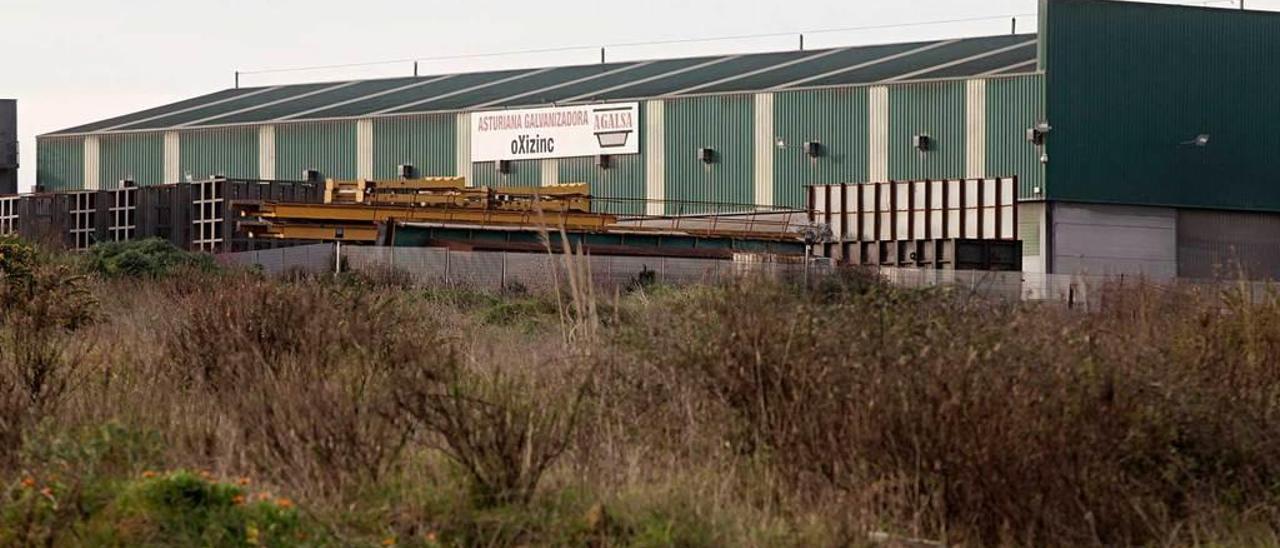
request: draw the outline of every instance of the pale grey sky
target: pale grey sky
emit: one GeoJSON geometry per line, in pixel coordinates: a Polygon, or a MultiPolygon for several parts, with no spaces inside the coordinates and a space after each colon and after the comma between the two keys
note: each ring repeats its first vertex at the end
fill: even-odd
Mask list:
{"type": "MultiPolygon", "coordinates": [[[[575,46],[816,30],[1035,13],[1037,0],[807,0],[648,0],[627,3],[590,0],[493,1],[315,0],[0,0],[0,97],[18,99],[22,161],[20,189],[29,190],[36,177],[35,135],[231,87],[235,70],[319,65],[575,46]]],[[[929,38],[1008,33],[1008,19],[807,35],[807,48],[929,38]]],[[[608,57],[617,60],[796,48],[796,37],[780,37],[612,48],[608,57]]],[[[598,61],[598,49],[475,59],[422,62],[421,73],[583,63],[598,61]]],[[[412,74],[411,62],[378,66],[243,76],[242,86],[412,74]]],[[[1280,9],[1280,0],[1247,0],[1252,9],[1280,9]]],[[[1032,32],[1036,20],[1020,16],[1019,32],[1032,32]]],[[[1164,0],[1168,3],[1204,4],[1204,0],[1164,0]]],[[[1234,0],[1213,0],[1218,7],[1234,0]]]]}

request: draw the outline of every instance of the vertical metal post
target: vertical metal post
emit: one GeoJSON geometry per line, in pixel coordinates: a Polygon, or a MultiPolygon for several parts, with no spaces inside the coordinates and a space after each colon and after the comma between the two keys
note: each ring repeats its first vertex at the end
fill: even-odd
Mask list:
{"type": "Polygon", "coordinates": [[[335,242],[335,274],[341,273],[341,250],[342,242],[339,240],[335,242]]]}
{"type": "Polygon", "coordinates": [[[804,34],[799,34],[799,50],[804,52],[805,48],[805,41],[804,34]]]}
{"type": "Polygon", "coordinates": [[[419,76],[419,63],[418,61],[414,61],[413,66],[413,74],[414,78],[419,76]]]}
{"type": "Polygon", "coordinates": [[[1015,18],[1017,17],[1011,18],[1011,34],[1017,35],[1017,18],[1015,18]]]}
{"type": "Polygon", "coordinates": [[[505,291],[507,287],[507,252],[503,251],[505,252],[501,252],[501,267],[500,290],[505,291]]]}
{"type": "Polygon", "coordinates": [[[240,86],[240,73],[239,71],[235,71],[234,82],[234,86],[237,90],[240,86]]]}
{"type": "Polygon", "coordinates": [[[600,63],[605,65],[606,61],[606,50],[603,46],[600,49],[600,63]]]}
{"type": "Polygon", "coordinates": [[[451,250],[446,247],[444,251],[445,257],[444,280],[445,286],[450,285],[450,262],[451,250]]]}

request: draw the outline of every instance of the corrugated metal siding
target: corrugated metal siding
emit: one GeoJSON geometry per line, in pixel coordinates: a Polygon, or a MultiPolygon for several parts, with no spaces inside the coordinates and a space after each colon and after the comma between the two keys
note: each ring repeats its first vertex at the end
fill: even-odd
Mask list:
{"type": "Polygon", "coordinates": [[[254,127],[239,127],[182,132],[180,138],[179,157],[179,170],[183,177],[188,174],[197,179],[218,175],[236,178],[259,178],[259,129],[254,127]]]}
{"type": "MultiPolygon", "coordinates": [[[[1036,188],[1044,189],[1044,164],[1040,163],[1041,149],[1026,140],[1026,130],[1045,120],[1044,107],[1044,75],[1030,75],[1016,77],[991,79],[987,81],[986,102],[986,172],[992,176],[1017,176],[1019,180],[1019,199],[1036,199],[1042,197],[1034,192],[1036,188]]],[[[1058,135],[1054,132],[1051,139],[1058,135]]]]}
{"type": "Polygon", "coordinates": [[[1275,156],[1280,147],[1280,133],[1273,128],[1280,115],[1280,73],[1270,68],[1280,56],[1280,14],[1092,0],[1056,0],[1048,2],[1046,59],[1048,118],[1054,129],[1048,139],[1048,199],[1270,210],[1280,210],[1280,171],[1275,169],[1275,156]],[[1202,148],[1190,144],[1198,134],[1210,134],[1210,143],[1202,148]]]}
{"type": "MultiPolygon", "coordinates": [[[[670,201],[696,201],[747,204],[753,203],[753,98],[749,95],[733,95],[668,100],[665,104],[665,198],[670,201]],[[697,149],[710,147],[716,151],[718,161],[706,165],[697,158],[697,149]]],[[[694,213],[708,209],[669,202],[666,209],[667,214],[694,213]]]]}
{"type": "Polygon", "coordinates": [[[536,187],[541,186],[542,174],[540,160],[520,160],[511,162],[511,173],[504,174],[498,173],[496,162],[476,162],[472,163],[473,186],[491,186],[536,187]]]}
{"type": "Polygon", "coordinates": [[[894,86],[889,87],[889,178],[895,180],[962,178],[965,174],[966,133],[965,86],[963,80],[894,86]],[[927,134],[931,140],[930,149],[925,153],[912,148],[912,137],[917,134],[927,134]]]}
{"type": "Polygon", "coordinates": [[[320,172],[321,178],[352,179],[356,177],[357,165],[356,124],[352,121],[277,125],[275,129],[276,139],[276,175],[278,179],[297,180],[305,169],[314,169],[320,172]]]}
{"type": "Polygon", "coordinates": [[[152,185],[164,183],[163,171],[164,165],[164,138],[162,132],[141,134],[103,135],[99,137],[99,181],[102,189],[117,188],[119,180],[131,179],[139,185],[152,185]]]}
{"type": "Polygon", "coordinates": [[[804,187],[811,184],[823,184],[865,182],[869,180],[869,97],[867,88],[848,88],[782,93],[775,94],[774,103],[774,127],[777,138],[785,141],[788,148],[774,151],[774,200],[777,205],[804,207],[806,198],[804,187]],[[824,155],[818,158],[808,158],[801,147],[805,141],[816,141],[823,143],[824,155]]]}
{"type": "Polygon", "coordinates": [[[1177,269],[1179,277],[1237,279],[1242,276],[1252,279],[1280,279],[1280,215],[1271,213],[1194,210],[1179,210],[1177,217],[1177,269]]]}
{"type": "Polygon", "coordinates": [[[643,153],[634,155],[620,155],[611,157],[611,165],[608,170],[596,166],[594,157],[563,158],[559,160],[559,182],[564,183],[585,182],[589,184],[593,196],[604,198],[613,198],[617,201],[599,200],[594,210],[622,214],[643,214],[645,209],[643,201],[645,197],[645,163],[643,153]]]}
{"type": "Polygon", "coordinates": [[[378,179],[389,179],[397,176],[397,166],[404,164],[412,164],[421,176],[457,176],[455,148],[457,135],[455,125],[458,117],[453,114],[432,115],[373,119],[373,164],[374,177],[378,179]]]}
{"type": "Polygon", "coordinates": [[[37,184],[42,186],[48,191],[76,190],[84,187],[84,139],[77,137],[72,138],[45,138],[37,140],[37,184]]]}

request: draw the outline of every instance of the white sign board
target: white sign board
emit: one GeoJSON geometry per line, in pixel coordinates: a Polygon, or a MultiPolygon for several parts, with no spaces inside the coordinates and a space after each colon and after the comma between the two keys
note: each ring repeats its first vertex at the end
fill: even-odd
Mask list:
{"type": "Polygon", "coordinates": [[[639,154],[639,103],[618,103],[532,109],[479,112],[471,114],[471,154],[473,162],[574,157],[581,156],[639,154]]]}

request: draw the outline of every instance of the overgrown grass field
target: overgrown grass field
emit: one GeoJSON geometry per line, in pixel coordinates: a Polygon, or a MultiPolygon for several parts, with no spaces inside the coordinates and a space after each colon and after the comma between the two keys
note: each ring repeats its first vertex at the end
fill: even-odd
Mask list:
{"type": "Polygon", "coordinates": [[[563,292],[542,295],[409,287],[396,275],[268,278],[250,271],[229,271],[156,242],[106,246],[79,258],[43,252],[17,240],[0,240],[0,546],[465,546],[1276,545],[1280,528],[1280,294],[1249,300],[1232,290],[1129,285],[1104,289],[1099,311],[990,300],[952,289],[896,289],[858,271],[806,285],[754,279],[716,287],[669,288],[640,283],[619,294],[595,295],[571,257],[563,292]]]}

